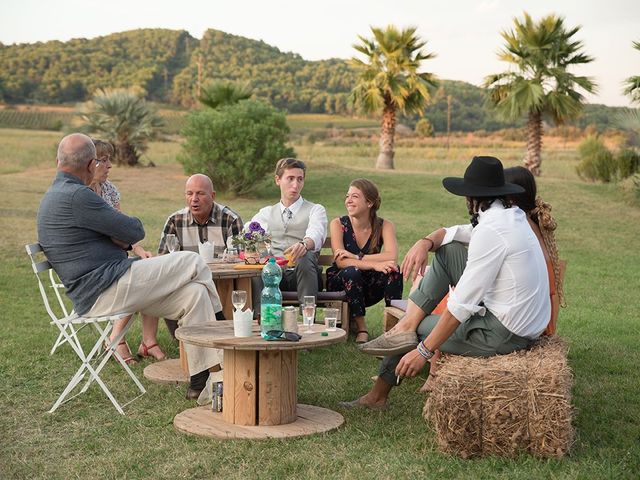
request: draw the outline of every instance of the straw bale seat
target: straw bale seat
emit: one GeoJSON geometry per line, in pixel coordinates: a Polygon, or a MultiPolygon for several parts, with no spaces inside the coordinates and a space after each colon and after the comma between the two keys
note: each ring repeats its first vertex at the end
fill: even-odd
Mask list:
{"type": "Polygon", "coordinates": [[[433,380],[432,390],[428,397],[423,410],[423,416],[434,427],[438,448],[443,452],[467,458],[494,455],[510,457],[526,452],[538,457],[561,457],[567,454],[574,440],[571,399],[572,374],[567,362],[567,347],[564,341],[555,336],[541,338],[531,349],[510,354],[485,358],[479,358],[445,355],[433,380]]]}

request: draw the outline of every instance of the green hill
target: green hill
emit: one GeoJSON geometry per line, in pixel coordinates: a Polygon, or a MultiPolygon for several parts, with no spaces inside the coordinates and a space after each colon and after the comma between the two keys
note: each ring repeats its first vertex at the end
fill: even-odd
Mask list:
{"type": "MultiPolygon", "coordinates": [[[[43,43],[7,45],[0,44],[0,102],[10,104],[70,104],[88,99],[97,88],[112,87],[136,87],[144,90],[149,100],[177,106],[190,107],[194,105],[198,83],[214,79],[226,79],[247,82],[258,97],[267,99],[275,106],[294,113],[352,114],[347,97],[357,78],[345,59],[307,61],[297,54],[280,50],[265,43],[211,29],[206,31],[200,41],[187,32],[163,29],[140,29],[89,39],[74,39],[67,42],[53,41],[43,43]]],[[[437,132],[447,131],[447,97],[451,95],[452,131],[492,130],[521,125],[502,122],[485,106],[483,89],[464,82],[441,80],[426,114],[437,132]]],[[[591,105],[580,124],[596,123],[601,129],[614,126],[615,120],[609,107],[591,105]]],[[[404,123],[413,124],[415,119],[403,119],[404,123]]]]}

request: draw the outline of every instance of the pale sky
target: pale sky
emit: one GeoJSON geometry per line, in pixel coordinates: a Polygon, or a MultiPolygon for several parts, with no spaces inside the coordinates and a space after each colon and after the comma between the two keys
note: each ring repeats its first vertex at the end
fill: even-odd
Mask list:
{"type": "Polygon", "coordinates": [[[622,94],[624,78],[640,74],[640,52],[632,48],[632,41],[640,41],[640,0],[488,0],[324,0],[317,2],[298,0],[154,0],[65,0],[2,0],[0,6],[0,41],[6,44],[94,37],[137,28],[165,28],[186,30],[199,39],[208,27],[263,41],[284,51],[297,53],[307,60],[351,57],[354,53],[352,46],[358,35],[370,36],[370,26],[384,26],[391,23],[399,27],[416,26],[420,36],[428,42],[426,49],[437,54],[437,58],[423,63],[423,70],[431,72],[443,79],[460,80],[479,85],[486,75],[507,70],[507,64],[497,60],[496,53],[503,44],[499,31],[511,28],[513,17],[520,17],[525,10],[537,19],[546,14],[555,13],[565,17],[567,27],[583,26],[574,37],[583,41],[586,53],[596,58],[591,64],[572,70],[575,74],[592,76],[599,85],[599,94],[587,98],[589,102],[618,106],[630,106],[629,99],[622,94]]]}

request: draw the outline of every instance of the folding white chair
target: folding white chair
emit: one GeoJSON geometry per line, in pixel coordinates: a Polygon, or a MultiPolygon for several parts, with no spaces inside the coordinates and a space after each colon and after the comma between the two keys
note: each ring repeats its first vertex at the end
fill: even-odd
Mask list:
{"type": "MultiPolygon", "coordinates": [[[[58,302],[61,315],[63,318],[70,316],[69,310],[63,296],[66,291],[64,286],[53,269],[49,269],[49,277],[50,285],[58,302]]],[[[69,323],[63,326],[79,347],[82,348],[81,343],[78,341],[77,336],[78,331],[72,323],[69,323]]],[[[50,352],[50,356],[61,346],[67,342],[64,334],[60,332],[50,352]]],[[[97,333],[100,335],[102,330],[97,322],[92,324],[96,329],[97,333]]],[[[73,310],[71,310],[71,314],[74,314],[73,310]]]]}
{"type": "Polygon", "coordinates": [[[63,287],[54,274],[51,265],[46,259],[40,244],[36,243],[25,246],[31,261],[45,308],[51,319],[51,323],[57,326],[60,333],[52,352],[60,345],[66,342],[70,345],[81,361],[81,365],[71,379],[69,383],[49,411],[53,412],[62,404],[87,391],[92,382],[96,382],[105,393],[119,413],[124,414],[123,408],[146,392],[143,386],[126,363],[118,353],[115,348],[126,333],[132,323],[131,320],[120,334],[110,341],[109,338],[114,322],[128,315],[124,313],[101,317],[83,317],[72,311],[70,315],[64,304],[64,300],[60,292],[63,287]],[[141,393],[126,403],[120,405],[99,375],[108,361],[113,355],[117,359],[141,393]],[[78,333],[87,325],[93,325],[98,333],[96,341],[86,354],[83,348],[78,333]],[[88,372],[89,377],[79,392],[69,397],[69,395],[83,379],[88,372]],[[51,292],[54,292],[60,308],[57,314],[50,300],[51,292]],[[47,289],[42,281],[48,277],[51,289],[47,289]],[[39,255],[45,260],[37,260],[39,255]]]}

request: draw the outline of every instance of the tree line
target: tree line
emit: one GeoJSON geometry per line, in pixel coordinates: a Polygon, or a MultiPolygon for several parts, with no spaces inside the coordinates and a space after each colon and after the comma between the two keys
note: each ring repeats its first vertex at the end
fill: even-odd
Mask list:
{"type": "MultiPolygon", "coordinates": [[[[0,101],[9,104],[36,103],[58,104],[88,101],[98,89],[132,87],[138,88],[148,100],[190,108],[196,104],[202,86],[210,80],[228,80],[246,83],[256,97],[267,100],[277,108],[293,113],[354,114],[348,98],[357,80],[357,73],[347,60],[335,59],[307,61],[297,54],[282,51],[265,43],[211,29],[207,30],[200,41],[185,31],[162,29],[140,29],[89,39],[74,39],[66,42],[54,41],[0,46],[0,101]]],[[[447,131],[447,114],[451,113],[451,131],[495,130],[523,125],[523,121],[502,121],[485,104],[485,90],[465,82],[440,80],[431,93],[431,101],[424,112],[437,133],[447,131]]],[[[613,127],[609,107],[588,104],[586,112],[600,128],[613,127]]],[[[402,122],[414,126],[420,115],[402,117],[402,122]]],[[[584,115],[578,122],[585,123],[584,115]]]]}

